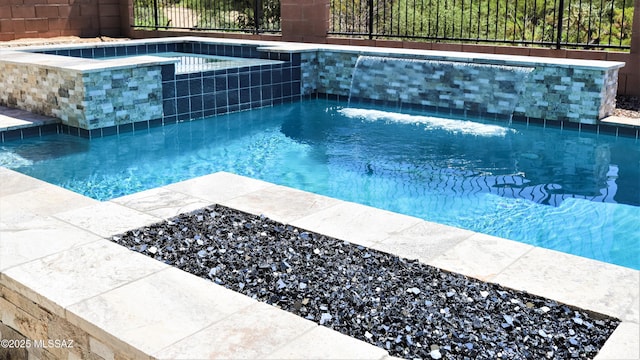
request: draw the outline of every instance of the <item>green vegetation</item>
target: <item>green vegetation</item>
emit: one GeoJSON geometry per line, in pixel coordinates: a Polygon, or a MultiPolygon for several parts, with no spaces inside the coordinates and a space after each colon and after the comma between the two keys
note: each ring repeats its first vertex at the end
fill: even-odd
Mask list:
{"type": "MultiPolygon", "coordinates": [[[[560,0],[331,0],[331,25],[330,32],[365,36],[370,34],[378,38],[427,39],[432,40],[494,42],[554,45],[558,39],[558,25],[560,14],[560,0]],[[369,29],[369,13],[373,15],[372,23],[373,27],[369,29]],[[374,5],[371,13],[368,7],[369,1],[374,5]]],[[[280,0],[134,0],[135,27],[164,27],[245,31],[255,32],[280,30],[280,0]]],[[[630,47],[633,12],[633,0],[565,0],[562,11],[561,42],[564,46],[587,47],[630,47]]]]}
{"type": "Polygon", "coordinates": [[[170,27],[183,28],[248,31],[267,30],[280,30],[280,0],[134,0],[135,27],[170,27]],[[156,25],[154,14],[154,6],[158,7],[159,18],[156,25]],[[256,9],[256,1],[259,6],[256,9]]]}
{"type": "MultiPolygon", "coordinates": [[[[477,41],[488,41],[530,43],[555,43],[557,39],[560,0],[373,0],[373,36],[380,37],[420,38],[477,41]]],[[[633,12],[633,0],[565,0],[562,17],[562,43],[577,45],[599,45],[630,46],[631,30],[633,12]]],[[[369,15],[367,4],[369,0],[332,0],[332,32],[368,34],[369,15]]]]}

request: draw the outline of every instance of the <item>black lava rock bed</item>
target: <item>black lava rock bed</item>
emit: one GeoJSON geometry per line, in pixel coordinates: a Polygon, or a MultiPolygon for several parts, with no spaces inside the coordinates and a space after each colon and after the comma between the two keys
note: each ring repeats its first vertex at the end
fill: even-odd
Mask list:
{"type": "Polygon", "coordinates": [[[547,299],[488,283],[329,237],[275,222],[262,216],[255,216],[217,205],[173,218],[167,221],[114,236],[112,241],[241,293],[387,350],[391,355],[407,358],[440,359],[565,359],[594,357],[618,324],[618,320],[585,312],[547,299]]]}

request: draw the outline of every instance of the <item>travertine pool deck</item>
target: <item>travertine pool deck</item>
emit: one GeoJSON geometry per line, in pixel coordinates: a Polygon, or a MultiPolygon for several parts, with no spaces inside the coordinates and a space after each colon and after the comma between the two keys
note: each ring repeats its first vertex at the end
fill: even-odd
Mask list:
{"type": "Polygon", "coordinates": [[[640,359],[640,271],[591,260],[456,228],[222,172],[201,177],[104,202],[100,202],[4,168],[0,168],[0,321],[33,339],[66,339],[71,335],[34,317],[15,318],[15,302],[26,310],[37,304],[51,317],[57,316],[89,333],[71,349],[53,349],[57,358],[72,359],[90,355],[111,360],[125,353],[129,358],[152,359],[250,358],[273,359],[322,358],[327,359],[389,359],[386,351],[349,337],[128,250],[106,239],[112,235],[212,204],[219,204],[255,214],[264,214],[272,219],[481,279],[546,297],[585,309],[619,318],[622,322],[596,359],[640,359]]]}

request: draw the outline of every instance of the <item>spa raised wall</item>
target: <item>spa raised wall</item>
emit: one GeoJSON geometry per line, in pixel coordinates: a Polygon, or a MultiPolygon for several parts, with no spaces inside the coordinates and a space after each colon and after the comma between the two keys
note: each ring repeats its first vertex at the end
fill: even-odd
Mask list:
{"type": "MultiPolygon", "coordinates": [[[[134,67],[85,72],[62,68],[35,66],[25,63],[13,63],[8,60],[0,60],[0,86],[3,90],[0,94],[0,105],[27,110],[31,112],[61,119],[63,125],[88,130],[162,118],[162,87],[160,66],[134,67]]],[[[43,54],[39,57],[55,56],[43,54]]]]}

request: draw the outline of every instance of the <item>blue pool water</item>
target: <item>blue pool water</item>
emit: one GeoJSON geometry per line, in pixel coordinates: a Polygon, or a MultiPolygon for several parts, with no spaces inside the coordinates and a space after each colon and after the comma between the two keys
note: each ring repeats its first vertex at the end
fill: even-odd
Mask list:
{"type": "Polygon", "coordinates": [[[499,122],[454,120],[409,113],[399,113],[383,108],[348,107],[346,103],[316,100],[243,112],[91,140],[61,134],[6,143],[0,147],[0,164],[24,173],[100,200],[104,200],[219,171],[226,171],[447,224],[633,268],[640,270],[640,143],[633,139],[499,122]]]}

